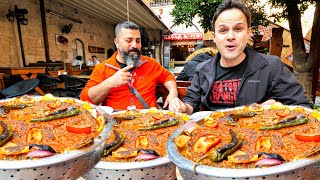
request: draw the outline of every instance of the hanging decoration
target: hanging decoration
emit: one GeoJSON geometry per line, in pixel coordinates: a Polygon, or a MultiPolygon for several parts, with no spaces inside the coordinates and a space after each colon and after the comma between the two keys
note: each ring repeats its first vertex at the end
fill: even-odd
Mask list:
{"type": "Polygon", "coordinates": [[[129,8],[129,0],[127,0],[127,21],[130,21],[129,8]]]}

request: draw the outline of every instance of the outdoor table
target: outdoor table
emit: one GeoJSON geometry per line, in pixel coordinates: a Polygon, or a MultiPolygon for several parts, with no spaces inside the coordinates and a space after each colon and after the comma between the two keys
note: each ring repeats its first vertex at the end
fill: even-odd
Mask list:
{"type": "MultiPolygon", "coordinates": [[[[13,75],[19,75],[25,80],[29,79],[33,79],[37,77],[37,74],[41,73],[45,73],[45,68],[47,67],[0,67],[0,73],[8,74],[13,75]],[[29,76],[28,78],[27,74],[31,74],[30,78],[29,76]]],[[[35,89],[40,95],[45,95],[45,93],[37,86],[35,89]]]]}
{"type": "Polygon", "coordinates": [[[54,71],[56,67],[60,67],[62,68],[64,67],[64,63],[62,62],[53,62],[49,63],[45,62],[40,62],[36,63],[29,63],[29,67],[46,67],[46,72],[50,71],[54,71]]]}

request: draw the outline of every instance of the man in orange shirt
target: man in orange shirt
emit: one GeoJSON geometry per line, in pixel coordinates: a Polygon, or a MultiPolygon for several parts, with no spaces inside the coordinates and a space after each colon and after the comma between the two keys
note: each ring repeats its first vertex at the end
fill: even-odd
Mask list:
{"type": "Polygon", "coordinates": [[[135,87],[136,89],[143,98],[149,107],[157,107],[155,93],[157,84],[163,84],[169,92],[169,94],[164,104],[164,107],[168,106],[170,101],[178,96],[177,88],[174,76],[169,71],[164,68],[155,60],[146,56],[140,55],[141,45],[141,37],[139,27],[134,23],[126,21],[117,25],[115,29],[116,38],[114,40],[118,50],[114,53],[112,57],[101,63],[96,65],[85,88],[81,91],[80,99],[96,104],[100,104],[113,107],[115,109],[123,110],[132,105],[139,109],[145,108],[135,95],[132,94],[132,88],[129,87],[135,87]]]}

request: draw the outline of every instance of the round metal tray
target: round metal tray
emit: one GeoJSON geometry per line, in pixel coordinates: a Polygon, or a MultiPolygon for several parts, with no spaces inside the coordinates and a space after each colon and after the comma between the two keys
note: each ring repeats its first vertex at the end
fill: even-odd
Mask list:
{"type": "MultiPolygon", "coordinates": [[[[82,177],[88,180],[105,179],[119,179],[117,180],[124,179],[136,180],[147,179],[176,179],[176,165],[169,160],[168,156],[148,161],[140,162],[128,162],[124,163],[110,162],[99,161],[97,165],[91,170],[86,174],[82,177]]],[[[118,114],[124,111],[113,113],[110,115],[118,114]]],[[[141,111],[146,111],[145,109],[141,111]]],[[[161,110],[166,111],[167,110],[161,110]]],[[[178,114],[180,113],[175,113],[178,114]]]]}
{"type": "MultiPolygon", "coordinates": [[[[183,126],[182,126],[172,134],[167,143],[166,147],[169,159],[175,164],[176,164],[180,172],[183,179],[197,179],[201,180],[212,179],[253,179],[257,180],[268,179],[320,179],[320,153],[312,157],[298,160],[271,167],[265,168],[239,169],[223,168],[210,167],[212,166],[198,165],[197,170],[198,175],[194,175],[193,168],[194,162],[189,160],[179,153],[176,145],[172,140],[177,137],[181,134],[183,130],[183,126]]],[[[192,115],[193,121],[197,122],[200,121],[211,113],[213,113],[209,111],[204,112],[200,112],[192,115]]],[[[290,106],[292,108],[299,106],[290,106]]],[[[238,107],[237,110],[244,107],[238,107]]],[[[231,111],[230,110],[220,110],[223,111],[231,111]]],[[[307,111],[311,111],[310,109],[306,109],[307,111]]]]}
{"type": "MultiPolygon", "coordinates": [[[[71,151],[49,157],[37,159],[38,160],[15,160],[17,161],[0,160],[0,173],[1,179],[64,179],[75,179],[79,177],[87,172],[94,167],[95,164],[99,161],[105,142],[111,131],[112,127],[112,123],[107,123],[104,127],[100,133],[94,140],[93,144],[84,147],[80,149],[71,151]]],[[[104,114],[104,113],[101,109],[97,109],[99,113],[104,114]]],[[[32,96],[36,98],[41,98],[41,96],[32,96]]],[[[75,99],[77,102],[82,103],[80,100],[75,99]]],[[[5,101],[12,100],[13,98],[5,100],[5,101]]],[[[91,105],[95,108],[97,106],[91,105]]]]}

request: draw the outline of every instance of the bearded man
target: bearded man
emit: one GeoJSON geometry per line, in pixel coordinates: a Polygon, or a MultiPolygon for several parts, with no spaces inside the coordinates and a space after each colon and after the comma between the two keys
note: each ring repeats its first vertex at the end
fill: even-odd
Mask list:
{"type": "Polygon", "coordinates": [[[154,59],[141,55],[141,37],[139,27],[134,23],[126,21],[118,24],[115,29],[115,37],[114,42],[118,50],[108,59],[100,64],[96,65],[85,88],[81,91],[80,99],[97,105],[101,104],[105,106],[110,106],[116,110],[123,110],[133,106],[139,109],[147,108],[136,93],[138,92],[149,107],[157,107],[155,92],[156,92],[156,84],[163,84],[165,88],[170,92],[165,102],[164,107],[168,106],[170,101],[178,96],[177,88],[174,76],[166,69],[164,68],[154,59]]]}

